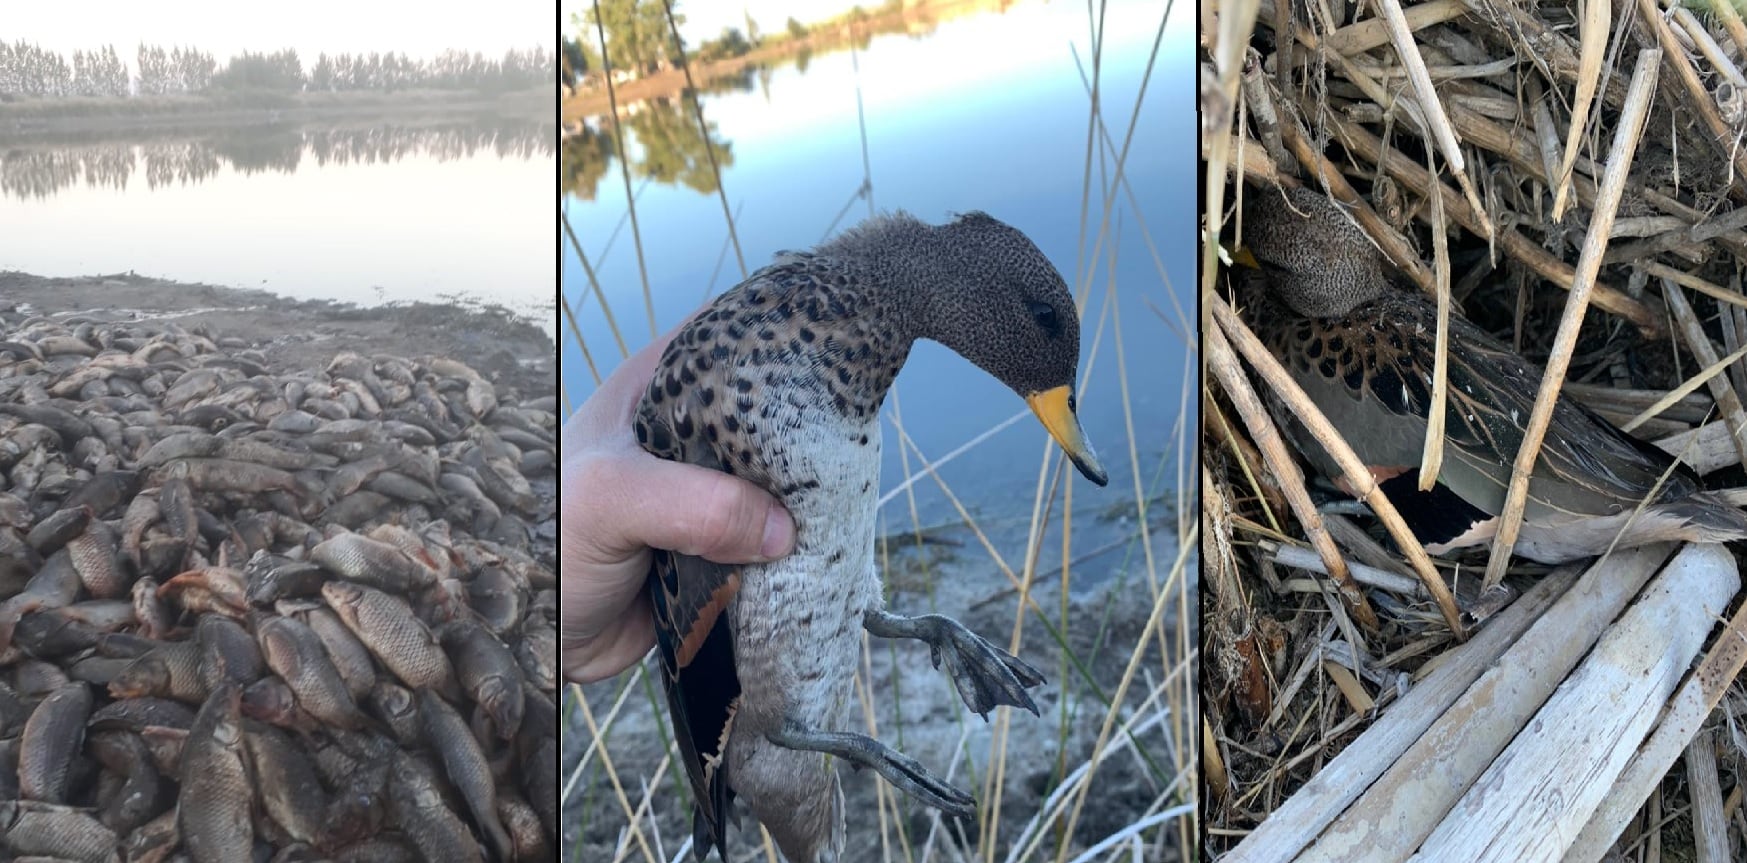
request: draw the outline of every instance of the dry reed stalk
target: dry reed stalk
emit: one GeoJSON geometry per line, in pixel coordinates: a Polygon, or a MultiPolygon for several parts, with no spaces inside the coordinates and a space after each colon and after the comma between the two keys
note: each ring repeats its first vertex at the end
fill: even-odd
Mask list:
{"type": "Polygon", "coordinates": [[[1715,739],[1713,733],[1701,731],[1689,744],[1684,753],[1695,825],[1694,832],[1696,859],[1700,863],[1727,863],[1731,860],[1715,747],[1715,739]]]}
{"type": "Polygon", "coordinates": [[[1480,220],[1483,235],[1491,240],[1494,231],[1466,170],[1466,161],[1449,118],[1445,113],[1398,0],[1378,0],[1378,7],[1387,25],[1399,59],[1406,68],[1424,118],[1446,163],[1480,220]]]}
{"type": "Polygon", "coordinates": [[[1487,589],[1498,584],[1503,577],[1519,533],[1527,498],[1529,478],[1551,419],[1559,390],[1563,384],[1611,228],[1654,93],[1660,51],[1647,49],[1640,51],[1628,89],[1625,106],[1618,123],[1591,222],[1580,252],[1577,277],[1565,306],[1536,400],[1514,463],[1511,478],[1483,583],[1487,589]]]}
{"type": "Polygon", "coordinates": [[[1316,548],[1348,609],[1369,629],[1377,625],[1375,613],[1352,578],[1338,550],[1322,525],[1321,517],[1304,490],[1304,479],[1260,398],[1249,385],[1224,334],[1217,330],[1208,330],[1203,335],[1209,371],[1229,396],[1272,472],[1281,479],[1281,489],[1290,508],[1316,548]]]}
{"type": "Polygon", "coordinates": [[[1555,190],[1552,219],[1556,221],[1563,217],[1574,167],[1597,87],[1601,79],[1601,68],[1611,21],[1611,4],[1606,0],[1581,0],[1580,47],[1578,81],[1566,138],[1564,155],[1557,173],[1549,176],[1555,190]]]}
{"type": "Polygon", "coordinates": [[[1664,299],[1677,321],[1679,329],[1695,359],[1707,367],[1702,375],[1710,389],[1723,421],[1730,430],[1743,464],[1747,464],[1747,414],[1743,413],[1742,402],[1729,380],[1722,372],[1747,355],[1731,356],[1719,362],[1718,356],[1695,313],[1678,287],[1666,279],[1663,284],[1664,299]]]}
{"type": "MultiPolygon", "coordinates": [[[[1434,353],[1433,382],[1418,487],[1420,491],[1429,491],[1436,485],[1442,462],[1448,392],[1448,350],[1450,310],[1450,268],[1446,232],[1436,229],[1432,232],[1434,250],[1435,296],[1437,305],[1434,353]]],[[[1432,220],[1434,224],[1444,224],[1444,217],[1441,196],[1432,196],[1432,220]]],[[[1436,173],[1432,154],[1427,152],[1427,173],[1436,173]]]]}
{"type": "MultiPolygon", "coordinates": [[[[1376,480],[1351,448],[1267,350],[1219,296],[1209,299],[1210,311],[1220,328],[1220,333],[1256,370],[1342,468],[1346,483],[1375,511],[1399,546],[1404,549],[1415,572],[1424,582],[1450,629],[1459,638],[1465,635],[1465,627],[1452,595],[1434,568],[1420,543],[1379,488],[1376,480]]],[[[1333,571],[1344,571],[1345,566],[1337,554],[1323,556],[1333,571]]],[[[1211,345],[1223,344],[1212,331],[1205,331],[1204,338],[1211,345]]],[[[1300,473],[1298,482],[1285,482],[1282,486],[1303,485],[1300,473]]],[[[1342,581],[1342,592],[1347,594],[1349,582],[1342,581]]]]}

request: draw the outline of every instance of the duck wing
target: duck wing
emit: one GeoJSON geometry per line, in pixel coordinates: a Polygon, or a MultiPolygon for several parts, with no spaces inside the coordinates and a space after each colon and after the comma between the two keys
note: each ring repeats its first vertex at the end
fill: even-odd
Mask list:
{"type": "MultiPolygon", "coordinates": [[[[742,584],[741,567],[715,563],[698,557],[656,549],[647,583],[656,623],[656,639],[675,736],[695,800],[693,825],[696,854],[701,861],[712,846],[727,861],[724,815],[731,815],[733,794],[723,770],[723,757],[741,694],[728,615],[724,613],[742,584]]],[[[633,421],[641,446],[656,457],[732,473],[698,429],[700,390],[694,387],[698,378],[688,371],[682,376],[688,349],[696,340],[695,327],[687,327],[668,349],[633,421]]]]}
{"type": "MultiPolygon", "coordinates": [[[[1275,355],[1287,357],[1296,377],[1366,463],[1384,476],[1419,465],[1430,407],[1436,318],[1432,303],[1417,294],[1393,291],[1336,319],[1296,319],[1270,328],[1275,355]]],[[[1469,504],[1493,516],[1501,510],[1514,460],[1522,442],[1543,372],[1462,317],[1451,316],[1444,461],[1439,480],[1469,504]]],[[[1674,500],[1699,491],[1695,477],[1679,469],[1661,481],[1674,459],[1624,433],[1579,403],[1560,397],[1529,484],[1528,518],[1557,521],[1621,512],[1653,494],[1656,500],[1674,500]]]]}

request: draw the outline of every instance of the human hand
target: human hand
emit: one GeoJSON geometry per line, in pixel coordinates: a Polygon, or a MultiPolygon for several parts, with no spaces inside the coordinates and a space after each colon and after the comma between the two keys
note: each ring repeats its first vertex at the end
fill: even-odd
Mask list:
{"type": "Polygon", "coordinates": [[[792,518],[774,498],[754,484],[722,472],[656,458],[638,446],[631,426],[639,401],[677,327],[623,362],[565,424],[562,446],[564,507],[561,516],[561,651],[566,677],[583,684],[613,676],[641,659],[655,643],[654,620],[645,584],[654,547],[728,564],[766,562],[788,554],[795,543],[792,518]]]}

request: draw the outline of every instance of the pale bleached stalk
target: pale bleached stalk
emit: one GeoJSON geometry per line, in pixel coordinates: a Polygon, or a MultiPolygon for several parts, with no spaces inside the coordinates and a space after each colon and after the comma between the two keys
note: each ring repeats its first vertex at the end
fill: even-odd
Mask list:
{"type": "Polygon", "coordinates": [[[1555,222],[1562,218],[1571,188],[1571,175],[1578,155],[1584,132],[1588,125],[1589,111],[1600,83],[1603,58],[1610,30],[1612,9],[1610,0],[1579,0],[1581,11],[1579,35],[1580,53],[1576,90],[1565,145],[1564,155],[1558,172],[1551,180],[1556,193],[1551,217],[1555,222]]]}
{"type": "Polygon", "coordinates": [[[1529,482],[1575,347],[1578,335],[1611,230],[1612,225],[1655,90],[1660,49],[1647,49],[1640,51],[1600,185],[1591,222],[1580,251],[1576,276],[1557,330],[1541,386],[1513,465],[1512,475],[1484,579],[1483,590],[1501,582],[1520,531],[1529,482]]]}

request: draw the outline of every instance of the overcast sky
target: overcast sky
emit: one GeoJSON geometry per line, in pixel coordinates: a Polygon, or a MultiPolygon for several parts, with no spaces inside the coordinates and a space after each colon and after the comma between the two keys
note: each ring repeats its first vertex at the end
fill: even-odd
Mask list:
{"type": "Polygon", "coordinates": [[[139,43],[192,46],[211,53],[220,63],[243,50],[265,51],[294,47],[307,66],[320,53],[398,51],[414,58],[429,57],[451,47],[500,56],[508,48],[555,47],[555,0],[512,0],[502,3],[450,0],[299,0],[293,3],[262,4],[224,0],[170,0],[146,4],[132,0],[89,0],[77,3],[22,2],[5,0],[5,39],[31,42],[64,53],[112,44],[131,66],[139,43]]]}

